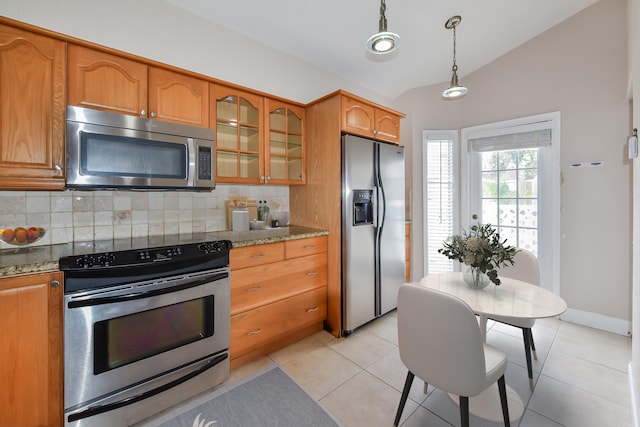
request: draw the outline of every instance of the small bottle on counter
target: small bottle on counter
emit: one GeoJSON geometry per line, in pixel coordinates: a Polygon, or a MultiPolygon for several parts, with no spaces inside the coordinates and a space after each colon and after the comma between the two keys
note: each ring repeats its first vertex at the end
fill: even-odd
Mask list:
{"type": "Polygon", "coordinates": [[[263,220],[263,203],[262,201],[258,201],[257,212],[257,220],[259,221],[263,220]]]}
{"type": "Polygon", "coordinates": [[[270,215],[270,209],[267,204],[267,201],[263,201],[262,204],[262,220],[268,223],[270,215]]]}

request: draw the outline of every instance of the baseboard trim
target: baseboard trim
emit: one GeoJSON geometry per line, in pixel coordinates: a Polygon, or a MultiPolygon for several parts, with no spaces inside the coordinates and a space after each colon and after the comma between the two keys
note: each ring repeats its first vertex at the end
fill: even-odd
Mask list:
{"type": "Polygon", "coordinates": [[[631,336],[631,322],[623,319],[615,318],[596,313],[569,308],[560,317],[560,319],[566,321],[622,335],[627,336],[631,336]]]}

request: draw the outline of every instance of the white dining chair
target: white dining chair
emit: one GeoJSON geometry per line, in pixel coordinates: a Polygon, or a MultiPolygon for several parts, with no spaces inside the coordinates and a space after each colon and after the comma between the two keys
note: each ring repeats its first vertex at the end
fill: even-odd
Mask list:
{"type": "Polygon", "coordinates": [[[457,297],[413,284],[404,284],[399,288],[397,312],[399,351],[402,362],[409,369],[393,426],[398,426],[413,380],[415,376],[427,383],[446,392],[455,394],[459,396],[461,427],[469,427],[469,397],[477,395],[497,381],[505,426],[510,426],[504,373],[507,366],[506,354],[484,342],[474,313],[466,303],[457,297]]]}
{"type": "MultiPolygon", "coordinates": [[[[498,277],[506,277],[530,283],[539,287],[539,270],[537,258],[533,253],[525,249],[519,249],[514,258],[514,264],[497,269],[498,277]]],[[[537,361],[537,356],[532,333],[532,329],[535,323],[535,319],[524,319],[505,316],[491,316],[489,319],[523,329],[522,330],[530,389],[532,392],[535,386],[533,378],[532,362],[531,357],[533,352],[533,356],[537,361]]]]}

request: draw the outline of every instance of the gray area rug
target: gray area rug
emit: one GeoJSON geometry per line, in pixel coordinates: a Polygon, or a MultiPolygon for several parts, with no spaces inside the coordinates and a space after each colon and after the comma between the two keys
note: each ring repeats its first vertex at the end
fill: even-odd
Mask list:
{"type": "Polygon", "coordinates": [[[256,426],[275,427],[336,427],[340,424],[329,414],[285,372],[277,365],[273,365],[249,377],[220,388],[193,400],[166,415],[153,421],[153,426],[176,427],[252,427],[256,426]]]}

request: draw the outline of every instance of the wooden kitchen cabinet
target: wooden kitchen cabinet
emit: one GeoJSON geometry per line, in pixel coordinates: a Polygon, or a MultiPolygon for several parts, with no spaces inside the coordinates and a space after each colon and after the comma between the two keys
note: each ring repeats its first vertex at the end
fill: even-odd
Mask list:
{"type": "Polygon", "coordinates": [[[266,98],[265,103],[265,109],[267,116],[265,120],[267,134],[265,138],[267,145],[265,149],[265,163],[266,183],[271,184],[299,185],[305,183],[305,158],[304,135],[304,108],[283,102],[266,98]]]}
{"type": "Polygon", "coordinates": [[[304,109],[297,105],[269,98],[230,86],[211,84],[211,115],[210,122],[216,133],[216,182],[228,183],[292,185],[305,183],[305,170],[303,134],[304,109]]]}
{"type": "Polygon", "coordinates": [[[97,50],[71,44],[68,48],[68,101],[70,105],[96,109],[123,114],[150,118],[202,127],[209,127],[209,83],[201,79],[122,57],[97,50]]]}
{"type": "Polygon", "coordinates": [[[310,103],[305,110],[305,145],[307,165],[306,186],[290,186],[290,206],[296,206],[291,211],[290,223],[328,231],[328,262],[327,295],[328,301],[326,327],[334,336],[340,337],[342,333],[341,250],[342,245],[341,208],[342,204],[341,169],[341,133],[351,133],[398,144],[400,139],[399,130],[399,121],[404,115],[340,90],[310,103]],[[391,128],[384,131],[387,136],[395,134],[393,138],[388,138],[379,132],[375,134],[368,132],[376,127],[376,111],[378,111],[379,125],[383,124],[391,128]],[[396,123],[392,126],[388,125],[389,121],[396,123]],[[386,120],[387,115],[394,120],[386,120]]]}
{"type": "Polygon", "coordinates": [[[44,190],[63,190],[65,183],[64,167],[65,145],[64,139],[65,131],[65,42],[0,24],[0,189],[19,190],[31,189],[44,190]]]}
{"type": "Polygon", "coordinates": [[[233,249],[230,255],[231,279],[231,344],[230,348],[232,369],[321,330],[327,313],[327,236],[323,236],[233,249]]]}
{"type": "Polygon", "coordinates": [[[343,94],[340,99],[341,101],[341,123],[342,131],[394,143],[399,145],[400,139],[400,120],[404,116],[396,112],[355,97],[343,94]]]}
{"type": "Polygon", "coordinates": [[[210,90],[211,95],[210,106],[210,122],[216,134],[215,140],[216,160],[216,181],[223,183],[259,184],[264,182],[264,97],[235,88],[211,83],[210,90]]]}
{"type": "Polygon", "coordinates": [[[63,334],[62,317],[62,273],[52,272],[8,277],[0,279],[0,313],[2,313],[2,332],[0,336],[0,414],[0,426],[18,426],[25,427],[48,426],[61,426],[63,422],[63,383],[62,368],[63,364],[62,347],[63,334]]]}

